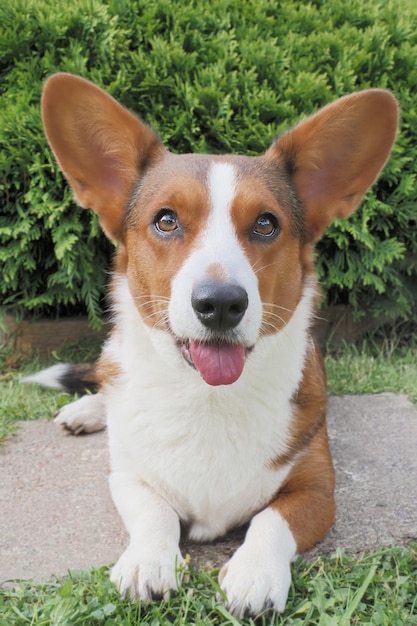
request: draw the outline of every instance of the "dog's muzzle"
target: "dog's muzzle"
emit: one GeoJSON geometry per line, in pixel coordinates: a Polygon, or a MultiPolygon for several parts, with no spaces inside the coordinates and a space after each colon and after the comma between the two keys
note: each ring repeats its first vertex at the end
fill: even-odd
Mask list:
{"type": "Polygon", "coordinates": [[[197,370],[206,383],[215,386],[233,384],[240,376],[244,367],[246,356],[248,350],[242,345],[232,340],[230,331],[235,330],[243,318],[248,307],[248,295],[245,289],[236,284],[211,280],[207,280],[198,284],[193,290],[191,297],[192,307],[198,319],[204,327],[213,337],[205,341],[190,340],[180,343],[180,349],[185,360],[197,370]]]}

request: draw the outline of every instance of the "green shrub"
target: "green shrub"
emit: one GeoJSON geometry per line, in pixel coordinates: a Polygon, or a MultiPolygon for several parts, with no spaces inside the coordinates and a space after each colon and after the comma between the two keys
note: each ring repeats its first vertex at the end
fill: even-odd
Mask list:
{"type": "Polygon", "coordinates": [[[136,112],[158,131],[172,151],[262,153],[276,136],[319,107],[343,94],[374,85],[393,90],[403,107],[401,131],[390,162],[358,212],[347,222],[333,224],[317,247],[318,268],[328,303],[352,303],[357,314],[368,312],[405,318],[417,310],[417,239],[415,199],[417,195],[417,14],[410,1],[314,0],[307,2],[292,0],[122,0],[74,0],[69,4],[61,0],[3,0],[0,6],[0,194],[0,261],[2,268],[0,291],[4,305],[19,311],[53,315],[87,311],[93,324],[99,323],[110,249],[93,216],[75,206],[43,138],[38,103],[44,78],[58,70],[79,74],[97,83],[136,112]]]}

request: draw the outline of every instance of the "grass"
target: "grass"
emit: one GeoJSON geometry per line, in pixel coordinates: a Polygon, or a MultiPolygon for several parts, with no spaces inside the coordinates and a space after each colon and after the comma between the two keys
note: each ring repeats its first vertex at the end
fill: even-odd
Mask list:
{"type": "MultiPolygon", "coordinates": [[[[417,626],[417,543],[406,547],[380,548],[375,552],[357,557],[339,552],[331,557],[318,559],[311,563],[299,558],[293,566],[293,582],[285,615],[262,616],[256,620],[244,620],[244,625],[329,626],[417,626]]],[[[216,600],[217,586],[216,572],[191,571],[190,582],[166,602],[146,604],[121,599],[109,581],[107,567],[83,572],[69,572],[66,577],[52,580],[42,584],[31,581],[17,581],[14,585],[0,590],[0,626],[79,626],[126,626],[136,624],[147,626],[193,625],[200,626],[238,626],[239,622],[216,600]]],[[[408,336],[402,333],[374,338],[358,346],[344,345],[328,352],[326,359],[330,394],[350,394],[389,391],[405,393],[417,404],[417,339],[415,333],[408,336]]],[[[39,359],[23,357],[3,351],[0,361],[0,435],[4,438],[12,433],[18,420],[47,418],[71,398],[63,394],[20,384],[20,376],[40,368],[39,359]]],[[[93,343],[86,345],[67,345],[52,357],[52,361],[95,358],[99,347],[93,343]]]]}
{"type": "Polygon", "coordinates": [[[333,558],[319,559],[310,564],[299,557],[293,567],[293,582],[286,611],[283,615],[263,615],[255,621],[249,619],[239,622],[215,599],[217,590],[216,572],[191,572],[190,582],[166,602],[146,604],[121,599],[109,581],[107,567],[84,572],[71,572],[64,578],[41,584],[30,582],[20,582],[12,589],[3,590],[0,600],[0,626],[22,626],[26,624],[41,626],[53,625],[124,626],[140,624],[144,626],[163,626],[192,624],[197,626],[222,625],[236,626],[240,623],[255,626],[277,625],[296,626],[306,625],[329,626],[411,626],[417,624],[416,582],[417,578],[417,545],[407,548],[381,548],[372,554],[357,558],[339,552],[333,558]]]}
{"type": "Polygon", "coordinates": [[[329,393],[333,395],[378,393],[387,391],[406,394],[417,406],[417,340],[413,339],[409,346],[399,345],[394,348],[390,345],[379,347],[373,343],[365,342],[361,346],[345,344],[334,353],[328,354],[325,358],[329,393]]]}

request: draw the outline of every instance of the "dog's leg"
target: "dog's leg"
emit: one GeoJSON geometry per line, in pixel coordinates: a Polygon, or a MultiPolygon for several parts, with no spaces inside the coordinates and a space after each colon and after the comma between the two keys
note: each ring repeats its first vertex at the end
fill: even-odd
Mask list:
{"type": "Polygon", "coordinates": [[[180,569],[184,562],[179,547],[180,525],[178,516],[165,500],[156,494],[150,487],[122,473],[113,472],[110,477],[110,486],[113,498],[130,536],[130,543],[113,568],[111,574],[111,580],[118,588],[123,597],[128,596],[146,601],[167,596],[171,590],[177,590],[180,583],[180,569]]]}
{"type": "Polygon", "coordinates": [[[101,393],[90,395],[86,395],[74,401],[63,406],[56,415],[54,421],[76,435],[83,433],[90,433],[102,430],[106,427],[106,408],[104,398],[101,393]]]}
{"type": "Polygon", "coordinates": [[[257,616],[264,610],[270,608],[282,612],[285,607],[291,580],[290,564],[297,553],[305,551],[319,541],[333,524],[335,511],[334,494],[334,472],[329,452],[325,425],[308,447],[275,501],[267,508],[254,517],[249,528],[244,542],[220,572],[219,579],[230,609],[239,619],[247,615],[257,616]]]}

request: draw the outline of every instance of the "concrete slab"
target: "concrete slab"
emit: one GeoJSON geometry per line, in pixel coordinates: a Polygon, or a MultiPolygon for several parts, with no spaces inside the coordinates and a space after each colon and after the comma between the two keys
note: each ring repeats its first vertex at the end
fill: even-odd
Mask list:
{"type": "Polygon", "coordinates": [[[330,443],[336,472],[336,488],[337,516],[336,523],[323,541],[310,554],[330,554],[339,546],[350,552],[358,552],[382,545],[405,545],[412,541],[417,541],[417,409],[406,396],[385,393],[376,395],[330,397],[328,413],[330,443]]]}
{"type": "MultiPolygon", "coordinates": [[[[22,422],[22,428],[0,452],[0,582],[18,578],[42,579],[66,573],[68,569],[82,569],[115,561],[125,546],[127,538],[111,500],[107,485],[108,458],[105,433],[76,437],[65,434],[51,422],[22,422]]],[[[329,432],[337,475],[337,494],[338,513],[336,524],[324,540],[308,556],[331,553],[339,546],[356,553],[380,545],[403,544],[417,540],[417,409],[405,396],[390,394],[339,397],[329,399],[329,432]]],[[[241,539],[242,532],[238,532],[213,545],[198,545],[185,542],[184,549],[196,564],[213,566],[218,565],[231,554],[241,539]]]]}

